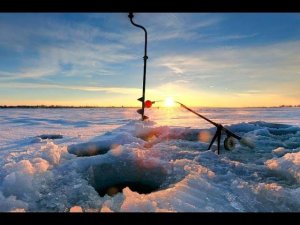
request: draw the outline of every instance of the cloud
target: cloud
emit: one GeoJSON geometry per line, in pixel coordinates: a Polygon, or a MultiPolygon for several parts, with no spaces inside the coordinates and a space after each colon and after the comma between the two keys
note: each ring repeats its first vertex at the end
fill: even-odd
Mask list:
{"type": "Polygon", "coordinates": [[[1,27],[0,46],[18,51],[23,51],[22,55],[26,55],[21,62],[18,58],[19,56],[15,54],[15,61],[14,72],[0,71],[1,79],[10,79],[37,78],[53,76],[65,77],[75,76],[79,78],[89,77],[93,74],[99,76],[106,76],[113,75],[115,70],[115,65],[120,65],[134,58],[134,56],[127,50],[127,46],[117,42],[107,42],[113,35],[122,36],[118,34],[105,31],[99,28],[82,23],[75,24],[75,23],[68,24],[60,21],[52,20],[43,17],[44,26],[39,22],[33,26],[20,26],[20,23],[10,23],[0,22],[1,27]],[[67,71],[61,66],[66,64],[70,65],[67,71]]]}
{"type": "Polygon", "coordinates": [[[300,84],[300,78],[299,74],[300,68],[300,58],[299,54],[300,50],[300,41],[290,41],[262,46],[244,47],[226,47],[210,49],[203,51],[194,51],[187,54],[175,54],[171,52],[166,55],[156,59],[153,64],[157,70],[165,71],[166,76],[174,78],[180,74],[180,79],[187,80],[196,87],[207,88],[212,85],[215,87],[214,91],[225,92],[225,87],[231,91],[244,92],[248,93],[254,90],[264,93],[275,93],[288,94],[291,92],[297,92],[297,88],[294,84],[300,84]]]}
{"type": "MultiPolygon", "coordinates": [[[[196,13],[192,14],[180,13],[145,13],[143,14],[139,14],[133,19],[135,23],[143,25],[147,29],[149,42],[159,42],[171,40],[193,40],[197,39],[202,38],[201,29],[209,27],[216,26],[222,19],[222,17],[218,15],[212,14],[196,13]]],[[[144,36],[141,30],[136,29],[132,29],[124,33],[126,43],[134,43],[139,44],[144,42],[144,36]]]]}
{"type": "MultiPolygon", "coordinates": [[[[123,14],[100,14],[92,20],[107,18],[108,21],[112,19],[118,22],[116,26],[121,25],[118,30],[113,29],[109,29],[102,24],[98,26],[92,26],[85,22],[78,22],[76,23],[60,19],[47,14],[34,15],[27,15],[23,21],[24,15],[14,18],[17,21],[9,22],[9,17],[0,22],[1,27],[0,44],[1,45],[20,51],[28,51],[29,47],[35,56],[29,57],[23,62],[21,67],[9,76],[5,75],[6,79],[58,76],[91,77],[95,74],[101,76],[115,74],[115,66],[128,62],[139,57],[138,53],[130,48],[137,48],[138,40],[144,42],[144,37],[140,30],[133,28],[126,16],[127,22],[123,21],[123,14]],[[70,65],[70,69],[66,71],[61,67],[66,64],[70,65]],[[32,23],[25,22],[30,20],[32,23]]],[[[163,41],[173,39],[188,39],[199,35],[195,30],[216,24],[220,19],[215,16],[211,17],[203,14],[193,14],[194,17],[199,19],[195,21],[189,14],[159,13],[144,13],[135,15],[136,23],[143,22],[149,31],[151,41],[163,41]]],[[[171,64],[167,65],[179,74],[184,73],[181,69],[171,64]]]]}
{"type": "Polygon", "coordinates": [[[138,88],[108,87],[87,86],[64,85],[52,84],[38,83],[40,84],[34,83],[5,83],[7,84],[2,83],[1,82],[0,87],[5,88],[15,88],[36,89],[57,89],[76,90],[90,92],[103,92],[112,94],[116,94],[129,95],[133,94],[138,96],[140,94],[141,90],[138,88]]]}
{"type": "Polygon", "coordinates": [[[18,73],[4,71],[0,71],[0,79],[14,77],[18,75],[18,73]]]}
{"type": "MultiPolygon", "coordinates": [[[[2,14],[0,18],[0,45],[9,49],[21,49],[23,50],[30,46],[32,48],[37,48],[49,42],[64,43],[76,42],[79,40],[91,43],[92,42],[101,42],[114,39],[116,40],[123,36],[117,31],[113,32],[105,28],[91,25],[86,22],[75,22],[71,20],[65,20],[60,17],[61,14],[2,14]]],[[[86,14],[81,14],[79,18],[84,19],[86,14]]],[[[114,13],[109,16],[113,17],[114,13]]]]}
{"type": "Polygon", "coordinates": [[[38,69],[30,68],[28,69],[23,69],[22,71],[18,72],[14,72],[0,71],[0,80],[5,81],[17,80],[27,78],[39,78],[50,75],[56,72],[57,71],[53,68],[42,68],[38,69]]]}
{"type": "Polygon", "coordinates": [[[235,40],[239,40],[243,39],[252,38],[258,36],[258,33],[253,33],[251,34],[236,34],[221,36],[211,36],[209,39],[209,41],[222,41],[235,40]]]}
{"type": "MultiPolygon", "coordinates": [[[[175,95],[184,94],[197,96],[197,93],[224,94],[255,96],[267,94],[276,96],[283,95],[292,98],[299,97],[300,69],[300,41],[292,41],[259,46],[227,46],[219,47],[215,45],[204,46],[197,43],[207,40],[213,42],[243,39],[257,37],[259,33],[251,33],[247,34],[235,33],[224,36],[217,36],[211,28],[218,27],[223,20],[223,15],[197,13],[193,14],[159,13],[152,14],[146,13],[137,13],[134,19],[136,23],[141,24],[147,28],[149,35],[149,43],[157,49],[156,54],[149,58],[147,84],[147,93],[155,95],[165,95],[166,89],[175,95]],[[192,43],[184,53],[186,40],[192,43]],[[173,49],[172,44],[175,39],[177,44],[173,49]]],[[[101,14],[86,20],[79,21],[67,20],[52,15],[33,17],[38,22],[34,23],[19,19],[18,23],[7,23],[3,16],[0,22],[0,47],[16,51],[12,58],[22,58],[14,64],[14,68],[5,70],[6,65],[2,66],[0,73],[0,80],[8,83],[3,86],[13,85],[17,87],[40,88],[55,88],[93,92],[140,95],[140,89],[125,87],[133,84],[137,75],[133,75],[126,79],[124,75],[137,74],[135,63],[141,56],[143,50],[142,45],[144,38],[143,32],[130,24],[126,14],[101,14]],[[67,85],[63,85],[67,81],[71,81],[67,85]],[[87,24],[92,20],[91,25],[87,24]],[[121,84],[124,88],[118,87],[121,84]]]]}

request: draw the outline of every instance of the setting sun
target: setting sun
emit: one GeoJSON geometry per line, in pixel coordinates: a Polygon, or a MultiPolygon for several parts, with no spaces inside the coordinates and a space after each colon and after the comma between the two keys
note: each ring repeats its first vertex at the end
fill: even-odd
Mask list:
{"type": "Polygon", "coordinates": [[[176,104],[175,103],[172,97],[167,97],[165,100],[164,105],[167,107],[172,107],[176,104]]]}

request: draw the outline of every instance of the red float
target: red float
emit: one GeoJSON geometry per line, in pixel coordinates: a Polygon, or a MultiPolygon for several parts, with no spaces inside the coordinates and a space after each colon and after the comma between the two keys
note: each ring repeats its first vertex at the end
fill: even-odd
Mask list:
{"type": "Polygon", "coordinates": [[[144,104],[146,108],[150,108],[152,105],[152,101],[148,100],[147,101],[146,100],[144,104]]]}

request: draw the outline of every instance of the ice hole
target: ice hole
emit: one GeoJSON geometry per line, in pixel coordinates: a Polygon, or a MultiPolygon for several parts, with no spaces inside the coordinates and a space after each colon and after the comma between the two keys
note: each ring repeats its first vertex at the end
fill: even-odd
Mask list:
{"type": "Polygon", "coordinates": [[[96,142],[88,142],[90,143],[86,143],[76,144],[68,146],[68,152],[72,154],[74,154],[80,157],[89,156],[99,155],[107,153],[111,148],[112,146],[109,144],[100,144],[96,142]]]}
{"type": "Polygon", "coordinates": [[[62,139],[63,137],[63,135],[57,134],[43,134],[37,137],[40,137],[38,138],[45,139],[62,139]]]}
{"type": "Polygon", "coordinates": [[[132,161],[127,161],[117,160],[112,163],[108,162],[102,163],[99,165],[95,165],[91,167],[90,172],[89,182],[95,189],[99,194],[102,197],[107,194],[112,196],[122,191],[125,187],[129,187],[133,191],[137,192],[141,194],[148,194],[155,191],[167,188],[166,183],[167,177],[167,173],[166,169],[159,165],[149,163],[145,164],[142,162],[132,161]]]}

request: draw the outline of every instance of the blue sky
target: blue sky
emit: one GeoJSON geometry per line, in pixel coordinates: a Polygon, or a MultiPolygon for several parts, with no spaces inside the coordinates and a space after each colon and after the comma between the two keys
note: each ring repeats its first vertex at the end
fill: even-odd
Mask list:
{"type": "MultiPolygon", "coordinates": [[[[156,100],[171,96],[178,100],[193,106],[268,106],[284,104],[300,104],[300,13],[295,13],[135,13],[134,21],[148,29],[148,54],[146,99],[156,100]]],[[[1,13],[0,21],[0,104],[14,105],[19,104],[95,105],[104,106],[136,106],[140,104],[136,99],[141,96],[144,35],[143,31],[131,25],[127,13],[1,13]]]]}

